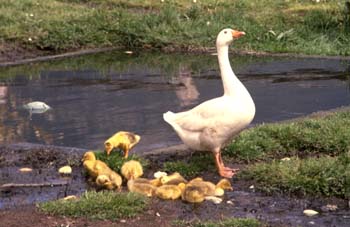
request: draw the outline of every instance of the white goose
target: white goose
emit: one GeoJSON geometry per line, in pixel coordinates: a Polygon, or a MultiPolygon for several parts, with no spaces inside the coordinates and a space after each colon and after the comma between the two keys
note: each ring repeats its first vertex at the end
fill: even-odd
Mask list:
{"type": "Polygon", "coordinates": [[[244,32],[228,29],[224,29],[217,36],[216,44],[218,55],[218,60],[222,78],[224,91],[223,96],[206,101],[190,110],[178,113],[168,112],[163,114],[164,120],[172,126],[185,145],[194,150],[203,151],[212,151],[214,155],[217,168],[220,175],[224,177],[231,178],[237,170],[225,166],[221,157],[221,150],[225,144],[241,131],[248,126],[253,119],[255,114],[255,105],[249,93],[243,84],[241,83],[232,70],[229,59],[228,52],[229,46],[234,39],[245,35],[244,32]]]}

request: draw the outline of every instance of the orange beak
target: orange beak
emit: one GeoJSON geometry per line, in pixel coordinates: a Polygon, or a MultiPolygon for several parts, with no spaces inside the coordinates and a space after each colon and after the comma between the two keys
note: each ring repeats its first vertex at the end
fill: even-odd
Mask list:
{"type": "Polygon", "coordinates": [[[241,31],[233,30],[232,33],[232,35],[234,38],[238,38],[245,35],[245,32],[241,31]]]}

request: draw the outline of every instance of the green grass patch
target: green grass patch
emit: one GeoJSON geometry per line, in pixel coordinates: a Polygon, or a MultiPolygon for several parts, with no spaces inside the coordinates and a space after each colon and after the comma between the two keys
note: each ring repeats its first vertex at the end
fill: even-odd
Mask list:
{"type": "Polygon", "coordinates": [[[117,220],[121,218],[133,217],[138,214],[142,212],[146,207],[148,203],[147,198],[141,195],[132,193],[117,193],[110,191],[102,191],[100,192],[90,191],[84,193],[79,199],[75,200],[66,200],[68,201],[61,200],[51,201],[38,204],[39,209],[45,213],[52,215],[68,216],[73,217],[84,217],[94,219],[102,219],[117,220]]]}
{"type": "Polygon", "coordinates": [[[350,153],[348,152],[335,157],[324,156],[317,158],[307,158],[305,159],[293,158],[289,161],[281,161],[277,160],[270,163],[258,163],[253,165],[239,173],[239,178],[253,180],[257,182],[257,187],[266,192],[279,192],[293,194],[309,195],[334,196],[344,198],[350,198],[350,153]]]}
{"type": "Polygon", "coordinates": [[[138,156],[134,154],[129,155],[128,158],[124,158],[121,152],[113,151],[108,157],[104,151],[95,151],[94,154],[95,152],[96,159],[100,160],[104,162],[113,170],[119,173],[120,173],[121,168],[124,163],[131,160],[135,160],[140,162],[143,168],[144,169],[148,167],[149,165],[149,161],[138,156]]]}
{"type": "Polygon", "coordinates": [[[219,221],[205,221],[195,222],[189,223],[185,221],[179,220],[174,221],[173,226],[186,227],[262,227],[267,226],[257,220],[252,218],[229,218],[219,221]]]}
{"type": "Polygon", "coordinates": [[[350,111],[344,111],[330,114],[324,117],[306,119],[289,123],[264,124],[242,132],[226,149],[224,154],[233,157],[237,160],[242,160],[246,162],[258,161],[297,155],[303,157],[318,154],[336,155],[341,154],[350,150],[350,132],[349,128],[350,122],[350,111]]]}
{"type": "Polygon", "coordinates": [[[196,155],[192,156],[189,161],[182,160],[169,162],[165,162],[163,165],[163,171],[170,172],[168,173],[178,172],[182,175],[186,177],[193,177],[197,176],[202,172],[215,167],[212,155],[208,154],[203,155],[203,154],[196,155]]]}
{"type": "Polygon", "coordinates": [[[0,43],[15,43],[28,48],[33,48],[62,51],[72,49],[93,47],[116,46],[131,48],[172,48],[189,49],[201,47],[214,47],[217,33],[224,27],[233,27],[244,31],[248,34],[243,38],[236,41],[235,45],[238,49],[262,51],[331,55],[350,55],[350,17],[342,1],[322,1],[318,4],[314,1],[255,0],[220,1],[214,0],[199,1],[195,3],[186,0],[170,1],[158,1],[138,0],[134,1],[116,0],[99,1],[95,0],[53,0],[49,1],[41,0],[28,0],[16,1],[12,0],[2,4],[0,8],[0,43]]]}

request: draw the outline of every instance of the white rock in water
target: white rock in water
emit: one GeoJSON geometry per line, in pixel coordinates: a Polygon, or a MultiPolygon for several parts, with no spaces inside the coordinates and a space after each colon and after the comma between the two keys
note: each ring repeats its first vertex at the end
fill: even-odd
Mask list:
{"type": "Polygon", "coordinates": [[[309,216],[313,216],[318,214],[318,212],[314,210],[308,209],[303,211],[304,215],[309,216]]]}
{"type": "Polygon", "coordinates": [[[158,171],[154,173],[154,177],[157,179],[158,179],[164,176],[167,176],[167,173],[166,172],[158,171]]]}
{"type": "Polygon", "coordinates": [[[72,168],[69,166],[64,166],[62,167],[57,171],[61,174],[71,174],[72,172],[72,168]]]}
{"type": "Polygon", "coordinates": [[[34,101],[36,102],[31,102],[27,104],[23,105],[24,108],[29,110],[36,111],[36,110],[39,111],[51,109],[51,107],[46,104],[46,103],[38,101],[34,101]]]}

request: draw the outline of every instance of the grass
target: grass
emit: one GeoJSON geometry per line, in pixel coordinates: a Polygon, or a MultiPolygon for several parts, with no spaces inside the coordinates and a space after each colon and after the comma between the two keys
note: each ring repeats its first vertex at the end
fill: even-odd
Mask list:
{"type": "Polygon", "coordinates": [[[289,123],[263,124],[243,132],[228,146],[224,154],[228,156],[233,157],[237,160],[241,160],[246,162],[265,161],[271,160],[275,158],[282,158],[286,156],[311,156],[317,154],[338,155],[348,151],[350,148],[350,131],[348,127],[350,124],[350,111],[345,111],[334,113],[324,117],[306,119],[289,123]]]}
{"type": "Polygon", "coordinates": [[[104,151],[96,151],[94,152],[97,159],[102,161],[106,163],[111,169],[119,173],[120,173],[121,168],[122,166],[126,161],[133,160],[139,161],[144,169],[147,168],[147,167],[149,164],[148,160],[142,158],[134,154],[129,155],[128,158],[124,159],[122,154],[120,152],[114,151],[113,151],[108,157],[104,151]]]}
{"type": "Polygon", "coordinates": [[[196,3],[184,0],[169,0],[164,2],[143,0],[130,1],[122,0],[108,0],[104,1],[92,0],[53,0],[49,1],[39,0],[13,0],[3,3],[0,9],[0,45],[15,44],[30,49],[38,49],[59,51],[110,46],[115,46],[129,48],[175,49],[190,50],[205,47],[214,47],[216,34],[224,27],[232,27],[243,30],[247,33],[245,37],[236,41],[235,45],[237,49],[244,50],[330,55],[348,55],[350,51],[350,40],[349,35],[350,25],[349,16],[345,9],[344,3],[336,1],[323,1],[319,4],[314,1],[254,0],[220,1],[216,0],[203,0],[196,3]]]}
{"type": "Polygon", "coordinates": [[[316,158],[308,158],[304,159],[294,158],[288,161],[281,161],[277,160],[270,163],[259,163],[252,166],[240,173],[240,177],[243,179],[254,179],[257,183],[258,188],[266,192],[280,192],[290,194],[321,196],[334,196],[342,198],[350,198],[350,154],[349,152],[336,157],[323,156],[316,158]]]}
{"type": "Polygon", "coordinates": [[[195,155],[191,157],[191,159],[187,162],[183,161],[183,160],[168,162],[163,163],[163,171],[170,172],[168,173],[178,172],[182,175],[186,177],[192,177],[190,178],[197,176],[201,173],[209,168],[215,168],[212,155],[195,155]]]}
{"type": "Polygon", "coordinates": [[[88,191],[83,194],[78,200],[60,200],[45,202],[38,205],[39,209],[44,212],[51,215],[55,215],[75,217],[84,217],[92,219],[104,219],[117,220],[121,218],[133,217],[143,211],[147,205],[147,199],[143,196],[138,194],[128,193],[117,193],[110,191],[94,192],[96,191],[88,191]]]}
{"type": "Polygon", "coordinates": [[[265,226],[264,224],[255,219],[251,218],[228,218],[221,221],[215,221],[217,222],[211,221],[207,221],[190,223],[184,222],[186,221],[179,220],[173,223],[175,225],[173,226],[186,227],[235,227],[261,227],[265,226]]]}
{"type": "Polygon", "coordinates": [[[261,162],[249,166],[238,175],[243,179],[253,180],[257,182],[257,187],[262,190],[268,192],[280,192],[290,194],[329,196],[334,196],[344,198],[349,198],[350,194],[349,187],[350,189],[350,132],[348,129],[350,122],[350,111],[340,111],[323,117],[311,118],[288,123],[271,124],[263,125],[251,129],[244,132],[229,146],[226,154],[232,157],[249,162],[261,162]],[[283,157],[292,157],[291,161],[284,161],[278,160],[283,157]]]}

